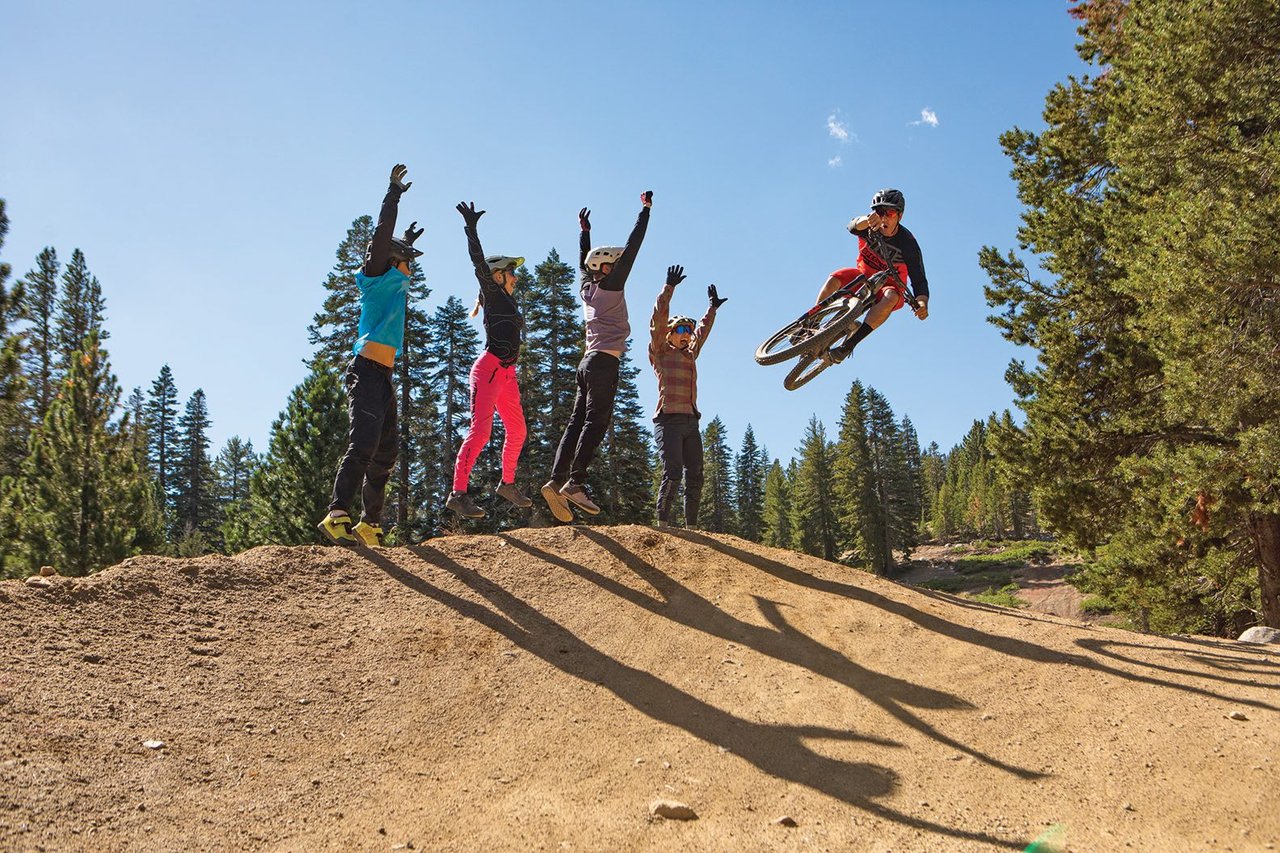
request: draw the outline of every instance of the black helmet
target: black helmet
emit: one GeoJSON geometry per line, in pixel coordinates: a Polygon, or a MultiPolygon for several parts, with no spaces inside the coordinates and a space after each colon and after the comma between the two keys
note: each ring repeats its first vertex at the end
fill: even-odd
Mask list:
{"type": "Polygon", "coordinates": [[[888,188],[882,189],[875,193],[871,203],[871,208],[882,207],[888,207],[897,209],[900,215],[905,212],[905,198],[902,192],[896,189],[888,188]]]}

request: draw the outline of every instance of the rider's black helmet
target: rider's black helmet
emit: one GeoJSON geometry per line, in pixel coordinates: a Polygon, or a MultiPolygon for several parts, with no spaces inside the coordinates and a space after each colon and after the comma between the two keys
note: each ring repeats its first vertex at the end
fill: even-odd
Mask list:
{"type": "Polygon", "coordinates": [[[871,208],[882,207],[888,207],[897,209],[900,215],[905,212],[905,198],[902,192],[896,189],[886,188],[878,191],[874,196],[871,203],[871,208]]]}

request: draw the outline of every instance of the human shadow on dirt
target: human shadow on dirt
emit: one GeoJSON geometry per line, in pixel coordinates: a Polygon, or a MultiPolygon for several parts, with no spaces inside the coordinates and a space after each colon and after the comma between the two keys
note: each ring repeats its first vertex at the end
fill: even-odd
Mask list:
{"type": "Polygon", "coordinates": [[[759,554],[750,552],[699,532],[685,529],[668,529],[666,533],[712,549],[745,563],[787,582],[859,601],[912,621],[921,627],[959,641],[1038,663],[1078,666],[1126,680],[1177,690],[1223,701],[1238,703],[1261,709],[1278,710],[1275,706],[1263,701],[1230,696],[1202,687],[1172,682],[1111,666],[1089,655],[1062,653],[1030,642],[988,633],[932,615],[858,585],[817,577],[759,554]]]}
{"type": "MultiPolygon", "coordinates": [[[[1098,655],[1118,661],[1178,675],[1208,679],[1241,686],[1262,686],[1258,678],[1233,677],[1155,663],[1122,653],[1116,649],[1155,649],[1156,647],[1097,638],[1083,638],[1075,641],[1076,645],[1098,655]]],[[[1200,653],[1181,652],[1184,656],[1215,669],[1228,670],[1255,676],[1269,676],[1280,681],[1280,667],[1269,662],[1243,661],[1238,658],[1200,653]]],[[[1167,653],[1172,649],[1160,649],[1167,653]]]]}
{"type": "Polygon", "coordinates": [[[1024,779],[1042,778],[1043,774],[1003,762],[943,733],[906,709],[973,710],[974,705],[949,693],[925,687],[865,668],[789,625],[777,602],[753,595],[761,612],[772,627],[763,627],[737,619],[644,560],[607,534],[583,527],[576,532],[596,543],[660,593],[659,599],[637,591],[580,564],[535,547],[509,534],[499,534],[509,544],[540,560],[556,565],[595,583],[643,609],[708,634],[741,643],[766,656],[802,668],[854,690],[905,725],[942,744],[1024,779]]]}
{"type": "Polygon", "coordinates": [[[895,811],[875,801],[897,788],[897,775],[890,769],[869,763],[835,759],[816,752],[806,743],[806,739],[828,739],[900,748],[897,742],[825,727],[764,724],[742,719],[680,690],[648,672],[624,664],[603,653],[515,595],[429,545],[407,546],[412,554],[442,570],[483,598],[491,607],[451,593],[396,563],[383,552],[363,548],[358,553],[406,587],[507,638],[510,642],[569,675],[608,690],[630,706],[656,720],[675,726],[708,743],[718,745],[772,776],[801,784],[857,807],[918,830],[1015,850],[1023,845],[983,833],[948,827],[895,811]]]}

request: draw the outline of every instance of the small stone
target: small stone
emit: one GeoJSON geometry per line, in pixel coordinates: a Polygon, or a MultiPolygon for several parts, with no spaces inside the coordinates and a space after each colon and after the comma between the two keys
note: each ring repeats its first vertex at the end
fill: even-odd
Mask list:
{"type": "Polygon", "coordinates": [[[398,677],[394,676],[390,678],[390,684],[393,686],[399,685],[400,681],[398,677]]]}
{"type": "Polygon", "coordinates": [[[1131,802],[1127,802],[1123,805],[1123,809],[1130,812],[1135,811],[1134,807],[1131,802]]]}
{"type": "Polygon", "coordinates": [[[685,804],[672,800],[655,800],[650,805],[650,815],[656,817],[675,820],[694,820],[698,818],[696,812],[685,804]]]}
{"type": "Polygon", "coordinates": [[[105,656],[94,653],[84,653],[82,656],[82,660],[88,663],[97,664],[103,663],[106,659],[105,656]]]}
{"type": "Polygon", "coordinates": [[[164,748],[166,744],[160,740],[148,740],[141,743],[146,749],[156,750],[164,748]]]}
{"type": "Polygon", "coordinates": [[[308,698],[300,698],[297,703],[301,705],[307,705],[312,701],[308,698]]]}
{"type": "Polygon", "coordinates": [[[783,815],[773,821],[774,824],[790,828],[798,827],[797,821],[789,815],[783,815]]]}
{"type": "Polygon", "coordinates": [[[645,763],[645,759],[641,757],[638,757],[633,760],[633,764],[637,766],[641,765],[645,763]]]}
{"type": "Polygon", "coordinates": [[[33,575],[24,580],[25,585],[33,588],[46,590],[52,588],[52,583],[44,577],[33,575]]]}
{"type": "Polygon", "coordinates": [[[981,714],[981,720],[988,721],[994,719],[993,715],[987,713],[981,714]]]}
{"type": "Polygon", "coordinates": [[[58,572],[53,566],[45,565],[40,568],[39,574],[44,577],[56,576],[58,572]]]}
{"type": "Polygon", "coordinates": [[[1234,711],[1230,713],[1229,718],[1233,720],[1240,721],[1246,721],[1249,719],[1245,713],[1238,711],[1234,711]]]}

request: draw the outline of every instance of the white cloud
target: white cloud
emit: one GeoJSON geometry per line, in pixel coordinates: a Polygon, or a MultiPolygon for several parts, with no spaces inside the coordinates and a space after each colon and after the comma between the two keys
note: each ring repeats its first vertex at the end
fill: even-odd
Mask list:
{"type": "Polygon", "coordinates": [[[848,142],[851,136],[846,123],[839,119],[838,114],[834,113],[827,118],[827,127],[830,136],[842,142],[848,142]]]}
{"type": "Polygon", "coordinates": [[[828,160],[828,166],[833,168],[837,168],[842,166],[842,158],[840,155],[836,155],[828,160]]]}
{"type": "Polygon", "coordinates": [[[936,113],[928,107],[924,107],[921,111],[921,116],[920,120],[908,123],[912,126],[927,125],[935,128],[939,126],[939,120],[936,113]]]}

